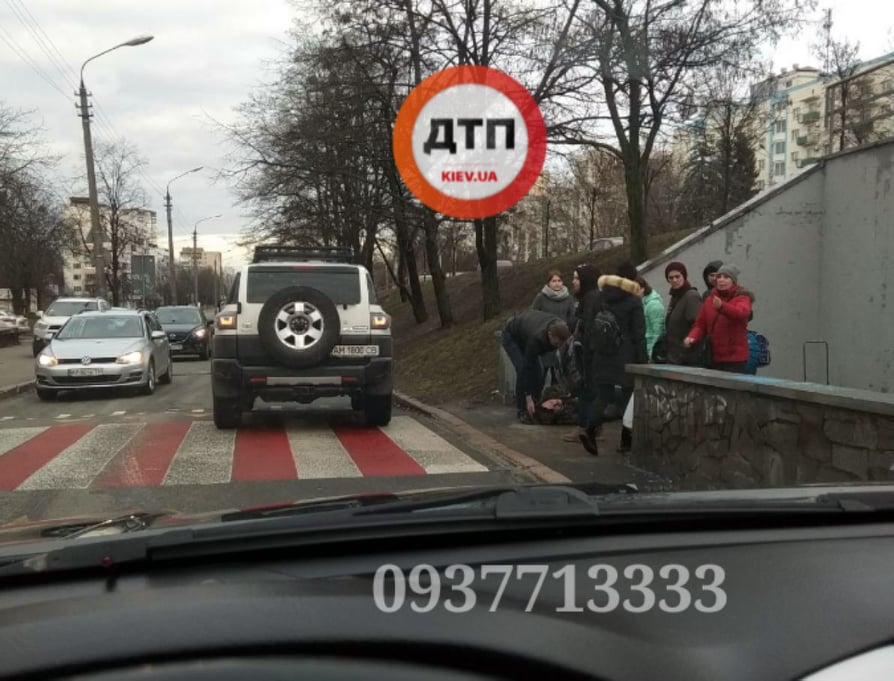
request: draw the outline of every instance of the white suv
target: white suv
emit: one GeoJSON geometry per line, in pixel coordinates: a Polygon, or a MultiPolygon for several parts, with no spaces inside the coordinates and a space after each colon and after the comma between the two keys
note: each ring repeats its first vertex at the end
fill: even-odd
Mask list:
{"type": "Polygon", "coordinates": [[[212,381],[214,420],[218,428],[234,428],[240,426],[242,413],[251,409],[257,396],[267,402],[294,401],[308,404],[321,397],[350,396],[353,410],[364,410],[369,425],[381,426],[390,423],[393,385],[393,345],[390,318],[378,303],[372,278],[366,268],[353,263],[350,251],[342,249],[304,249],[263,245],[255,250],[254,260],[236,275],[227,302],[216,316],[213,344],[212,381]]]}
{"type": "Polygon", "coordinates": [[[57,299],[50,304],[45,313],[41,311],[37,312],[38,319],[33,328],[33,340],[32,347],[35,358],[49,342],[52,337],[70,317],[84,311],[107,311],[111,308],[107,301],[101,298],[63,297],[57,299]]]}

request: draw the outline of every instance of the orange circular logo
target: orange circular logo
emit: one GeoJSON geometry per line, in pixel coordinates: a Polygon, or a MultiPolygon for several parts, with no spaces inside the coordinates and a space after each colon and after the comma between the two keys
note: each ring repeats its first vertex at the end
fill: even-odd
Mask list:
{"type": "Polygon", "coordinates": [[[495,215],[513,206],[526,195],[539,176],[546,155],[546,130],[539,107],[524,86],[503,72],[484,66],[459,66],[446,69],[431,76],[414,88],[399,110],[393,133],[393,152],[398,171],[410,191],[424,204],[436,212],[459,219],[476,219],[495,215]]]}

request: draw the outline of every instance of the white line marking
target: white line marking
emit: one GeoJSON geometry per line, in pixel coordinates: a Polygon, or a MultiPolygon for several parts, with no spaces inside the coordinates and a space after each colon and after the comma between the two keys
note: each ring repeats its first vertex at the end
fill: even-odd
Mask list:
{"type": "Polygon", "coordinates": [[[412,457],[429,474],[468,472],[487,472],[487,467],[475,461],[456,447],[409,416],[394,416],[388,426],[379,429],[384,433],[399,447],[412,457]]]}
{"type": "Polygon", "coordinates": [[[181,444],[165,476],[164,485],[200,484],[228,483],[231,478],[232,462],[236,430],[221,431],[211,422],[193,422],[181,444]]]}
{"type": "Polygon", "coordinates": [[[17,489],[22,490],[72,489],[85,489],[115,456],[142,428],[144,424],[100,424],[64,450],[48,463],[25,480],[17,489]]]}
{"type": "Polygon", "coordinates": [[[205,410],[203,409],[194,409],[193,408],[192,413],[204,413],[205,410]]]}
{"type": "Polygon", "coordinates": [[[333,431],[327,427],[295,426],[287,428],[287,435],[299,479],[348,478],[363,477],[356,465],[333,431]]]}
{"type": "Polygon", "coordinates": [[[72,415],[71,414],[65,413],[63,414],[61,414],[57,415],[56,419],[61,419],[68,418],[72,415]]]}
{"type": "Polygon", "coordinates": [[[14,416],[2,416],[4,417],[0,417],[0,420],[5,421],[11,420],[15,418],[14,416]]]}
{"type": "Polygon", "coordinates": [[[114,411],[112,414],[112,416],[120,416],[126,414],[126,411],[114,411]]]}
{"type": "Polygon", "coordinates": [[[18,428],[0,429],[0,456],[20,445],[46,430],[46,427],[24,427],[18,428]]]}

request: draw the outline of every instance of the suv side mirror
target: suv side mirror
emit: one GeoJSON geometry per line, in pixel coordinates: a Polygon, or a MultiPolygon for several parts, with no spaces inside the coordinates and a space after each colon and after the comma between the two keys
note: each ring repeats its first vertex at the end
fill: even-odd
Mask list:
{"type": "Polygon", "coordinates": [[[164,331],[155,330],[151,332],[151,340],[163,340],[167,337],[164,331]]]}
{"type": "Polygon", "coordinates": [[[44,316],[44,312],[40,310],[39,309],[36,313],[36,317],[39,318],[43,318],[44,316]]]}
{"type": "Polygon", "coordinates": [[[213,327],[215,322],[214,321],[213,319],[208,319],[210,320],[206,320],[206,326],[211,327],[213,327]]]}

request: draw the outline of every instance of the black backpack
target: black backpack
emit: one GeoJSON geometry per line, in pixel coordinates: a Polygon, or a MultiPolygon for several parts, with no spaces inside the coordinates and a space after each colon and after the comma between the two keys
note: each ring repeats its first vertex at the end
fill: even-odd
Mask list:
{"type": "Polygon", "coordinates": [[[616,355],[622,347],[623,339],[623,334],[615,314],[603,304],[602,309],[597,313],[593,321],[592,329],[591,348],[597,353],[603,355],[616,355]]]}

